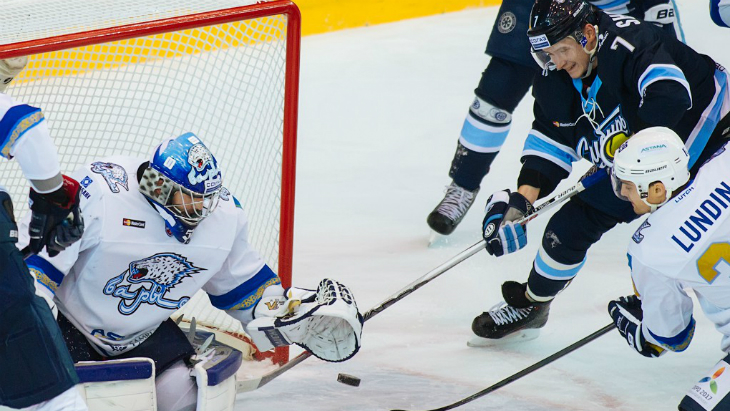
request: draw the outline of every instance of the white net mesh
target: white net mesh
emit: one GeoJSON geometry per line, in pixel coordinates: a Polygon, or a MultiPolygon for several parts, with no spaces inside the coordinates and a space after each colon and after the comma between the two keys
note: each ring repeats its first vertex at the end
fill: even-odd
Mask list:
{"type": "MultiPolygon", "coordinates": [[[[278,269],[285,90],[287,16],[278,15],[141,37],[34,55],[26,68],[7,89],[7,93],[18,100],[42,109],[58,149],[63,172],[74,170],[91,160],[115,154],[129,155],[147,159],[162,139],[190,131],[200,136],[216,157],[223,174],[224,185],[241,202],[249,217],[251,241],[274,270],[278,269]]],[[[37,1],[14,0],[4,3],[0,21],[0,44],[105,27],[111,24],[125,24],[242,5],[241,1],[155,1],[154,11],[140,1],[74,1],[80,5],[74,9],[69,0],[37,1]],[[30,7],[41,2],[43,7],[30,7]]],[[[0,162],[1,184],[9,188],[19,217],[27,210],[27,183],[16,163],[0,162]]],[[[199,294],[182,310],[193,313],[202,322],[213,322],[233,331],[240,330],[240,324],[208,306],[207,297],[199,294]]]]}

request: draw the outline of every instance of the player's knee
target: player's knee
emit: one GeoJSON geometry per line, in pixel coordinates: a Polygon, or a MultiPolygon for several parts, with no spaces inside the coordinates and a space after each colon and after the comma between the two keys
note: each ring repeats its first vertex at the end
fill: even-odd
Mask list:
{"type": "Polygon", "coordinates": [[[505,125],[511,123],[512,116],[510,112],[489,103],[478,96],[476,96],[470,108],[470,112],[475,116],[491,124],[500,125],[505,125]]]}

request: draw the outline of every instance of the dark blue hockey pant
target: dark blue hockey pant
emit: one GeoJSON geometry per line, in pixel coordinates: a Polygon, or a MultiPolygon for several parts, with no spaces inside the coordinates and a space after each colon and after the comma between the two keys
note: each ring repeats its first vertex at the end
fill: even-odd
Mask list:
{"type": "MultiPolygon", "coordinates": [[[[479,84],[475,91],[476,96],[497,108],[512,113],[518,104],[524,97],[532,85],[534,76],[538,73],[537,66],[533,61],[534,68],[493,56],[489,64],[482,74],[479,84]]],[[[455,183],[464,188],[471,191],[479,187],[483,178],[489,171],[490,166],[499,152],[483,153],[470,150],[458,144],[451,166],[449,175],[455,183]],[[463,155],[464,149],[468,151],[468,155],[463,155]]]]}
{"type": "Polygon", "coordinates": [[[0,191],[0,274],[0,404],[14,408],[24,408],[53,398],[74,386],[79,381],[55,320],[45,300],[35,295],[33,280],[19,250],[15,246],[17,239],[17,226],[14,222],[11,199],[6,192],[0,191]]]}
{"type": "Polygon", "coordinates": [[[631,221],[637,217],[630,203],[619,199],[614,193],[609,178],[605,178],[570,200],[551,217],[544,231],[540,250],[533,264],[528,280],[528,286],[532,294],[539,297],[553,297],[568,284],[581,268],[588,249],[600,239],[602,235],[618,223],[631,221]]]}

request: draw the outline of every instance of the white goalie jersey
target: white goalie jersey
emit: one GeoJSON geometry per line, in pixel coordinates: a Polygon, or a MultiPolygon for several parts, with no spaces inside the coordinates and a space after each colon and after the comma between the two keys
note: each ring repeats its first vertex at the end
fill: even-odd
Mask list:
{"type": "MultiPolygon", "coordinates": [[[[264,262],[248,241],[247,218],[236,199],[224,188],[217,209],[196,228],[189,243],[183,244],[166,234],[165,221],[138,190],[137,173],[142,160],[125,157],[111,157],[91,164],[71,174],[81,185],[80,205],[86,226],[82,239],[52,259],[44,253],[27,260],[30,269],[40,283],[54,291],[59,310],[92,342],[102,355],[115,356],[136,347],[152,334],[161,323],[182,306],[201,288],[208,293],[214,307],[226,310],[251,310],[267,286],[280,283],[279,278],[264,262]]],[[[22,223],[20,246],[27,243],[27,217],[22,223]]]]}
{"type": "Polygon", "coordinates": [[[730,153],[724,146],[713,158],[703,165],[696,177],[683,192],[676,196],[645,220],[633,236],[629,248],[629,255],[633,281],[642,301],[643,314],[642,329],[648,341],[674,351],[683,351],[690,342],[694,329],[693,304],[685,289],[693,289],[704,312],[720,332],[724,334],[721,349],[726,352],[730,350],[730,153]]]}

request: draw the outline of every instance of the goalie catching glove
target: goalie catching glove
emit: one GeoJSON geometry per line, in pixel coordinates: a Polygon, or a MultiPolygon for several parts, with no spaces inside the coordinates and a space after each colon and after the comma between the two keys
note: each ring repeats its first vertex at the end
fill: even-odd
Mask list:
{"type": "Polygon", "coordinates": [[[634,295],[626,297],[621,297],[608,303],[608,310],[616,327],[622,336],[627,340],[628,344],[640,354],[649,358],[656,358],[660,356],[664,353],[664,349],[656,345],[647,342],[643,336],[641,323],[643,316],[643,312],[641,306],[641,300],[634,295]]]}
{"type": "Polygon", "coordinates": [[[291,287],[287,290],[284,296],[263,297],[254,309],[254,319],[246,326],[246,330],[260,351],[266,351],[270,349],[295,343],[322,360],[333,362],[345,361],[355,355],[360,347],[363,318],[359,312],[351,291],[341,283],[330,279],[322,279],[316,291],[291,287]]]}

